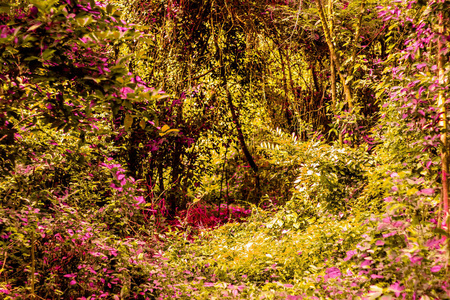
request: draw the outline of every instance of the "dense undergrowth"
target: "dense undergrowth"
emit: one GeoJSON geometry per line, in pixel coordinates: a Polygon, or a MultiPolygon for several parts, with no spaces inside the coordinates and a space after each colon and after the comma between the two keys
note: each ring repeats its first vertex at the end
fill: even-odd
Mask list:
{"type": "MultiPolygon", "coordinates": [[[[443,204],[443,167],[439,153],[448,151],[440,141],[447,133],[442,124],[446,106],[435,99],[450,99],[447,84],[441,77],[450,75],[448,63],[436,67],[436,43],[448,58],[443,32],[437,33],[434,24],[440,13],[448,14],[448,2],[401,2],[376,8],[379,19],[390,23],[389,36],[404,38],[404,46],[391,49],[366,77],[360,76],[355,86],[376,90],[377,113],[367,118],[361,103],[350,109],[349,104],[330,109],[329,116],[338,120],[329,124],[327,137],[306,125],[293,133],[261,122],[245,126],[247,140],[252,135],[252,153],[259,168],[257,174],[241,151],[242,143],[230,136],[217,138],[232,127],[210,119],[214,105],[191,111],[187,122],[183,117],[183,101],[187,94],[170,96],[149,86],[119,54],[138,39],[154,41],[140,26],[126,25],[113,6],[87,1],[0,2],[1,109],[0,114],[0,298],[5,299],[427,299],[450,299],[448,219],[443,204]]],[[[190,97],[212,102],[217,95],[199,85],[190,97]]],[[[247,108],[247,114],[264,115],[263,109],[247,108]]]]}
{"type": "MultiPolygon", "coordinates": [[[[217,218],[217,211],[197,202],[178,215],[177,221],[167,221],[148,210],[144,201],[131,197],[121,197],[99,210],[83,213],[59,199],[54,202],[51,210],[44,212],[30,208],[2,211],[3,232],[2,239],[16,241],[7,245],[8,253],[4,256],[6,280],[2,284],[2,292],[6,298],[17,299],[29,296],[30,268],[35,270],[35,293],[44,299],[71,298],[102,299],[142,298],[229,299],[347,299],[355,297],[373,299],[383,295],[384,299],[427,299],[446,299],[448,295],[445,242],[436,226],[436,212],[439,198],[423,179],[411,179],[411,174],[406,170],[387,171],[385,165],[375,157],[357,149],[329,146],[322,142],[293,142],[290,147],[302,147],[300,154],[310,162],[299,167],[291,198],[284,206],[272,206],[269,198],[265,203],[265,208],[254,206],[245,222],[232,222],[216,228],[227,219],[227,208],[223,204],[221,218],[217,218]],[[26,238],[28,227],[36,225],[34,254],[30,252],[32,240],[26,238]],[[112,211],[120,211],[120,217],[114,219],[112,211]]],[[[245,217],[250,211],[234,205],[229,208],[231,217],[237,219],[245,217]]]]}

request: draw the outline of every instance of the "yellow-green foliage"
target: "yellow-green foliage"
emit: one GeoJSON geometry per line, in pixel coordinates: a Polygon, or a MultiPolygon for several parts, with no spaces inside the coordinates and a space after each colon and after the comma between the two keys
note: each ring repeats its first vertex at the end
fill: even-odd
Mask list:
{"type": "Polygon", "coordinates": [[[311,222],[305,230],[287,229],[281,231],[271,228],[272,216],[265,215],[247,223],[237,224],[228,224],[216,230],[202,233],[202,238],[189,245],[189,250],[180,256],[178,247],[172,247],[169,251],[173,265],[180,267],[180,261],[190,261],[192,267],[192,259],[196,260],[196,264],[207,268],[216,279],[218,283],[208,288],[212,294],[212,289],[225,289],[227,285],[219,284],[224,283],[239,285],[244,284],[248,288],[252,286],[259,291],[259,296],[267,292],[267,297],[271,292],[278,291],[274,295],[281,296],[285,294],[276,294],[282,291],[302,293],[315,289],[315,283],[306,281],[305,278],[324,273],[328,261],[344,257],[346,252],[357,244],[365,228],[360,217],[356,216],[351,218],[339,220],[335,217],[323,217],[311,222]]]}
{"type": "Polygon", "coordinates": [[[326,274],[326,270],[338,263],[341,271],[352,270],[351,263],[343,260],[346,256],[346,252],[353,249],[362,240],[362,236],[367,230],[366,221],[370,214],[370,208],[373,203],[379,203],[385,190],[390,187],[369,182],[369,177],[383,176],[375,172],[373,159],[363,151],[347,147],[343,148],[327,145],[319,141],[300,142],[278,130],[271,135],[276,140],[263,143],[260,149],[266,157],[266,161],[273,164],[278,164],[290,172],[291,180],[290,188],[291,198],[279,211],[272,212],[254,207],[251,219],[245,223],[227,224],[215,230],[203,232],[199,239],[187,245],[183,242],[170,245],[166,255],[171,258],[169,264],[173,269],[184,270],[201,270],[202,278],[180,284],[186,289],[195,286],[198,290],[195,295],[196,300],[211,297],[225,298],[229,296],[250,299],[264,297],[271,299],[283,299],[289,295],[311,295],[322,289],[321,282],[314,280],[326,274]],[[233,287],[246,286],[233,294],[233,287]]]}

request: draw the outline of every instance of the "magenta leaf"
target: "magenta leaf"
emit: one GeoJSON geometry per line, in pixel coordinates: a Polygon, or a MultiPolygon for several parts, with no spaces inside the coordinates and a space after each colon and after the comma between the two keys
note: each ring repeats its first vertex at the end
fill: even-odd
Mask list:
{"type": "Polygon", "coordinates": [[[440,265],[436,265],[438,266],[434,266],[429,270],[434,273],[435,273],[439,272],[442,268],[442,266],[440,265]]]}
{"type": "Polygon", "coordinates": [[[346,261],[350,260],[353,256],[357,254],[356,250],[349,250],[351,251],[347,251],[346,256],[344,259],[344,261],[346,261]]]}
{"type": "Polygon", "coordinates": [[[420,192],[421,194],[429,196],[434,194],[435,190],[432,188],[426,188],[428,189],[424,189],[420,190],[420,192]]]}

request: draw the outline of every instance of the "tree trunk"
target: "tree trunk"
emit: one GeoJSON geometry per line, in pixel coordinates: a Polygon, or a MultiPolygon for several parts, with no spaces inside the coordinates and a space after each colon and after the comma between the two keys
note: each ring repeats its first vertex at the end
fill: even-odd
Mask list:
{"type": "Polygon", "coordinates": [[[278,43],[277,46],[280,57],[282,70],[283,77],[282,79],[283,81],[284,97],[283,107],[282,108],[285,114],[285,117],[289,127],[289,130],[292,124],[290,116],[289,107],[289,93],[287,83],[286,70],[284,57],[283,52],[280,45],[278,43]]]}
{"type": "Polygon", "coordinates": [[[239,120],[237,115],[235,106],[232,102],[232,97],[227,86],[226,79],[225,80],[225,86],[228,106],[229,106],[232,115],[233,123],[236,125],[237,135],[241,148],[244,153],[246,159],[249,164],[255,173],[256,175],[258,171],[258,167],[254,161],[254,160],[247,147],[245,141],[241,128],[239,120]]]}
{"type": "Polygon", "coordinates": [[[251,167],[255,174],[257,195],[257,198],[259,198],[259,180],[258,167],[255,162],[246,145],[237,113],[236,108],[233,103],[231,94],[229,90],[228,85],[225,65],[223,61],[223,55],[222,50],[219,45],[216,35],[214,33],[214,25],[212,15],[210,21],[213,39],[215,44],[216,51],[218,51],[219,63],[221,71],[221,76],[224,88],[225,88],[226,94],[227,103],[231,113],[233,122],[236,127],[238,141],[245,156],[246,160],[251,167]]]}
{"type": "MultiPolygon", "coordinates": [[[[330,75],[331,93],[332,107],[333,109],[337,109],[337,98],[336,77],[336,71],[334,62],[332,58],[330,56],[330,75]]],[[[334,19],[333,13],[334,15],[333,4],[333,0],[329,0],[328,5],[328,18],[330,34],[332,36],[334,36],[334,19]]],[[[340,145],[343,145],[343,139],[342,132],[338,132],[338,137],[340,145]]]]}
{"type": "Polygon", "coordinates": [[[330,77],[331,91],[332,107],[335,108],[336,108],[337,103],[336,86],[336,74],[335,67],[333,61],[334,60],[330,60],[330,77]]]}
{"type": "MultiPolygon", "coordinates": [[[[332,59],[330,59],[330,78],[331,88],[332,108],[336,108],[337,103],[336,90],[336,72],[334,63],[332,59]]],[[[328,7],[328,16],[330,33],[333,37],[334,33],[334,23],[333,16],[334,12],[333,7],[333,0],[329,0],[328,7]]]]}
{"type": "Polygon", "coordinates": [[[344,92],[349,109],[353,109],[353,102],[350,88],[346,82],[346,79],[344,75],[341,70],[341,64],[339,59],[336,54],[332,39],[333,39],[332,33],[330,31],[327,20],[325,17],[323,6],[320,0],[315,0],[316,4],[319,11],[319,14],[323,28],[326,41],[330,52],[330,56],[333,61],[335,65],[343,86],[344,92]]]}
{"type": "MultiPolygon", "coordinates": [[[[449,215],[449,180],[448,176],[449,172],[448,150],[447,123],[447,112],[445,100],[441,90],[438,97],[438,105],[441,111],[440,123],[441,131],[441,140],[442,144],[441,155],[442,183],[442,193],[443,219],[444,225],[445,223],[449,232],[450,232],[450,223],[448,219],[449,215]]],[[[444,58],[441,52],[445,46],[442,42],[442,39],[444,32],[443,14],[441,10],[438,15],[438,24],[439,36],[437,54],[437,60],[438,78],[439,84],[443,85],[445,80],[444,75],[444,58]]],[[[448,239],[449,243],[449,248],[450,246],[450,239],[448,239]]]]}
{"type": "Polygon", "coordinates": [[[163,194],[165,190],[164,181],[164,171],[163,166],[161,161],[159,164],[158,162],[158,170],[159,188],[159,192],[161,196],[163,194]]]}
{"type": "MultiPolygon", "coordinates": [[[[219,200],[218,205],[217,218],[220,218],[220,213],[222,196],[223,188],[223,181],[225,174],[225,168],[227,163],[228,145],[226,145],[225,155],[223,164],[222,169],[222,174],[220,183],[220,187],[219,200]]],[[[227,198],[228,200],[228,197],[227,198]]]]}
{"type": "Polygon", "coordinates": [[[358,18],[358,22],[356,27],[353,46],[351,59],[348,70],[348,76],[350,76],[351,75],[353,71],[353,67],[355,63],[356,56],[357,54],[361,28],[362,18],[364,14],[365,8],[365,3],[363,0],[361,3],[360,9],[360,13],[358,18]]]}

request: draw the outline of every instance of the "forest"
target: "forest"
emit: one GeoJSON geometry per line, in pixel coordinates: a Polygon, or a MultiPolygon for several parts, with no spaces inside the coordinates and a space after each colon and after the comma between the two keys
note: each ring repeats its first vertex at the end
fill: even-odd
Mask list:
{"type": "Polygon", "coordinates": [[[450,73],[450,0],[0,0],[0,299],[66,300],[127,299],[412,299],[417,300],[450,299],[449,131],[450,73]]]}

